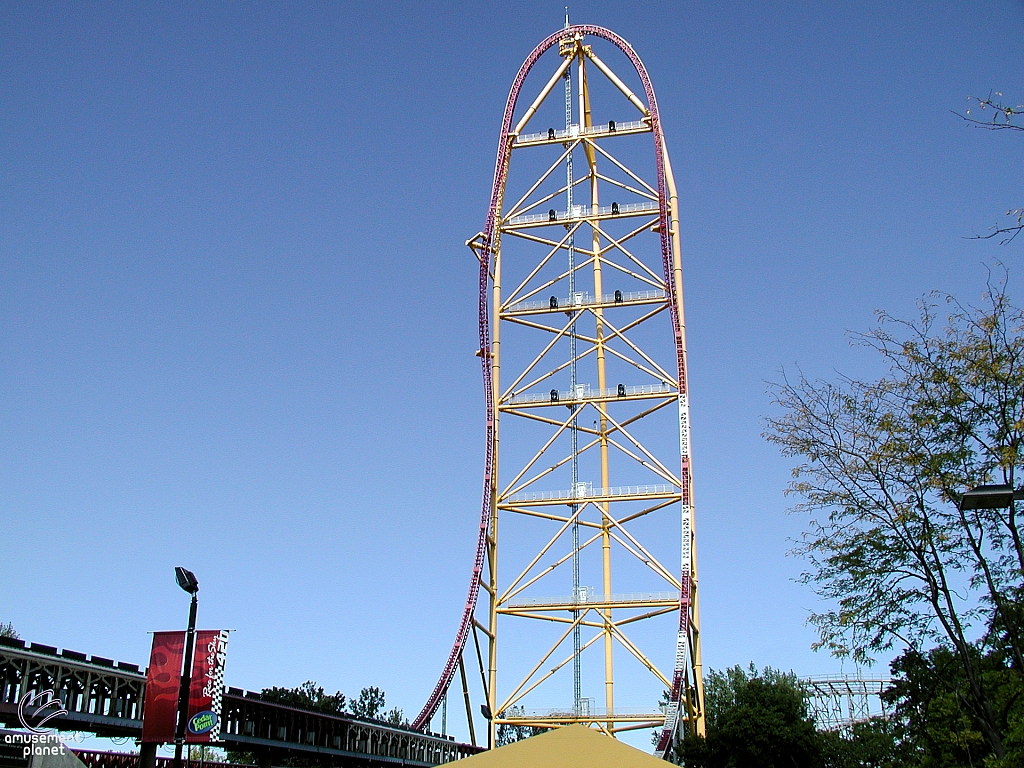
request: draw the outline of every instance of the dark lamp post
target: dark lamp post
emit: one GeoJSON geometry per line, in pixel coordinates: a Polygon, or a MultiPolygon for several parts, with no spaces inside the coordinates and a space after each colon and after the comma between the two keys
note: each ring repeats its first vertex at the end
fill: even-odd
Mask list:
{"type": "Polygon", "coordinates": [[[180,588],[193,595],[199,590],[198,582],[194,574],[190,571],[182,567],[175,567],[175,574],[176,580],[180,588]]]}
{"type": "Polygon", "coordinates": [[[175,737],[175,750],[173,768],[181,768],[182,749],[184,744],[191,679],[191,675],[197,608],[197,594],[199,590],[198,580],[192,572],[182,567],[175,567],[175,573],[176,581],[181,588],[192,596],[185,645],[184,666],[180,680],[175,737]]]}
{"type": "Polygon", "coordinates": [[[991,485],[980,485],[964,493],[960,498],[959,505],[961,510],[998,509],[1009,507],[1014,500],[1024,500],[1024,489],[1014,490],[1010,484],[993,484],[991,485]]]}

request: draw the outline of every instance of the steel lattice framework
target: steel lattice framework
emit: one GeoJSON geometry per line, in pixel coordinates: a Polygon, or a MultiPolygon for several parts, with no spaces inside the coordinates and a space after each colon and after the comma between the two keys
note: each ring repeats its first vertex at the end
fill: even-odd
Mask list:
{"type": "MultiPolygon", "coordinates": [[[[419,733],[407,727],[350,715],[336,715],[297,708],[263,700],[261,694],[228,687],[223,696],[222,728],[218,745],[229,749],[249,751],[259,756],[261,767],[285,757],[326,758],[353,766],[403,765],[425,768],[465,758],[482,750],[435,733],[419,733]]],[[[136,665],[72,651],[34,643],[28,647],[20,640],[0,637],[0,725],[22,727],[18,703],[27,695],[53,693],[66,711],[50,721],[48,727],[108,736],[138,738],[141,734],[146,677],[136,665]]],[[[94,753],[94,759],[83,759],[92,768],[137,768],[139,755],[119,757],[94,753]]],[[[33,719],[39,712],[32,705],[24,711],[33,719]]]]}
{"type": "Polygon", "coordinates": [[[866,679],[861,677],[833,676],[803,678],[801,681],[808,693],[809,710],[818,727],[824,730],[837,730],[848,731],[853,725],[874,718],[885,718],[889,716],[882,694],[893,685],[889,678],[866,679]]]}
{"type": "Polygon", "coordinates": [[[660,728],[656,752],[663,757],[681,728],[703,733],[702,687],[687,376],[677,193],[651,80],[629,43],[606,28],[568,25],[538,45],[516,75],[504,112],[489,210],[484,230],[468,242],[480,264],[479,336],[487,419],[483,497],[476,557],[464,616],[442,676],[413,726],[426,726],[459,669],[472,733],[472,718],[463,653],[467,650],[480,666],[490,747],[500,726],[554,727],[579,722],[613,733],[640,728],[660,728]],[[636,664],[649,688],[627,709],[616,704],[616,667],[636,664]],[[548,50],[558,50],[554,71],[525,110],[518,103],[529,73],[548,50]],[[624,54],[643,87],[640,97],[596,54],[589,40],[624,54]],[[565,126],[555,128],[541,122],[561,113],[564,90],[565,126]]]}

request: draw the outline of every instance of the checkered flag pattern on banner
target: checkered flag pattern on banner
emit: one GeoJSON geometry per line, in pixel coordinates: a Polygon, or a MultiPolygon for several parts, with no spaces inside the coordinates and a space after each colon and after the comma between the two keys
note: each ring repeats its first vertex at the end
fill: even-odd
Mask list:
{"type": "Polygon", "coordinates": [[[211,709],[216,715],[216,723],[210,734],[210,741],[218,741],[220,737],[222,704],[224,689],[224,674],[226,658],[226,651],[230,632],[223,630],[219,633],[216,659],[213,671],[213,689],[211,697],[211,709]]]}

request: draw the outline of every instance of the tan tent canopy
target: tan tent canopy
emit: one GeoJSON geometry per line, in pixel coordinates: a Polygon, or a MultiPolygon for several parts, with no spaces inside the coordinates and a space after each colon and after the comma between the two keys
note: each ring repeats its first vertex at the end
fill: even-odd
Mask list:
{"type": "Polygon", "coordinates": [[[557,729],[458,761],[466,768],[663,768],[667,764],[651,755],[613,739],[596,730],[580,725],[572,725],[557,729]]]}

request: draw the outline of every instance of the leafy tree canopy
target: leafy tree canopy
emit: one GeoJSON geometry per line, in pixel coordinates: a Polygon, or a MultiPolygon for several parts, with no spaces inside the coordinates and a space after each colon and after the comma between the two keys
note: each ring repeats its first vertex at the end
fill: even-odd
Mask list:
{"type": "Polygon", "coordinates": [[[351,702],[351,710],[352,714],[362,717],[376,719],[383,712],[385,704],[385,696],[384,691],[376,687],[368,687],[361,690],[358,698],[351,702]]]}
{"type": "Polygon", "coordinates": [[[849,732],[829,731],[819,731],[818,736],[823,768],[909,768],[915,764],[911,759],[911,750],[901,738],[901,731],[896,721],[876,717],[853,725],[849,732]]]}
{"type": "Polygon", "coordinates": [[[915,764],[905,760],[908,751],[899,739],[899,731],[894,722],[876,718],[856,724],[846,732],[818,731],[808,711],[808,694],[794,674],[768,668],[758,671],[752,663],[747,669],[735,666],[720,672],[711,669],[705,679],[706,738],[689,736],[678,746],[676,759],[690,768],[901,768],[915,764]]]}
{"type": "Polygon", "coordinates": [[[686,765],[696,768],[783,768],[819,768],[821,764],[821,750],[813,721],[808,714],[806,694],[794,675],[767,668],[759,673],[752,663],[747,670],[736,665],[722,672],[710,670],[705,678],[705,707],[707,718],[707,738],[689,737],[682,742],[678,755],[686,765]]]}
{"type": "MultiPolygon", "coordinates": [[[[498,748],[545,732],[545,728],[530,726],[501,723],[496,727],[495,743],[498,748]]],[[[522,716],[525,710],[521,707],[514,706],[506,710],[503,714],[510,717],[522,716]]]]}
{"type": "Polygon", "coordinates": [[[401,709],[397,708],[385,711],[386,698],[383,690],[374,686],[363,688],[356,699],[350,700],[340,691],[328,695],[324,688],[311,681],[307,681],[295,688],[273,687],[264,689],[261,695],[264,700],[304,709],[338,715],[350,714],[359,717],[378,720],[394,725],[407,726],[408,722],[401,709]]]}
{"type": "Polygon", "coordinates": [[[341,691],[328,695],[323,687],[318,685],[313,681],[307,681],[295,688],[273,687],[263,689],[261,696],[265,701],[283,704],[297,708],[332,714],[345,714],[347,698],[341,691]]]}
{"type": "MultiPolygon", "coordinates": [[[[401,709],[395,708],[385,712],[385,691],[375,686],[363,688],[356,699],[350,700],[342,693],[327,694],[324,688],[313,681],[307,681],[294,688],[272,687],[263,689],[261,696],[263,700],[332,715],[350,715],[376,720],[407,728],[409,724],[401,709]]],[[[321,764],[316,758],[294,757],[282,758],[281,764],[293,768],[310,768],[321,764]]],[[[255,764],[256,760],[254,753],[229,751],[228,758],[232,763],[255,764]]]]}
{"type": "Polygon", "coordinates": [[[895,685],[883,696],[894,712],[900,738],[904,746],[905,765],[926,768],[953,768],[972,765],[999,766],[1024,766],[1024,680],[1005,655],[997,649],[986,650],[984,641],[971,646],[972,662],[992,707],[996,724],[1006,753],[1000,760],[978,724],[971,705],[969,684],[958,654],[947,647],[937,647],[926,653],[908,649],[890,665],[895,685]]]}
{"type": "Polygon", "coordinates": [[[998,760],[1008,759],[1003,708],[989,684],[976,641],[985,631],[1018,675],[1024,668],[1024,541],[1020,528],[1019,502],[995,509],[976,509],[961,502],[964,492],[982,484],[1020,485],[1024,459],[1024,312],[1010,302],[1003,283],[989,288],[981,307],[964,306],[951,296],[936,295],[919,305],[919,317],[908,322],[881,312],[878,327],[852,340],[877,352],[889,370],[878,380],[809,381],[802,376],[776,386],[775,395],[783,414],[768,420],[767,438],[799,462],[790,492],[804,498],[795,510],[809,514],[808,528],[797,550],[810,564],[802,579],[824,599],[825,609],[810,616],[820,635],[818,646],[862,662],[897,647],[916,649],[939,645],[950,650],[964,682],[959,702],[998,760]],[[937,301],[950,308],[942,318],[937,301]]]}

